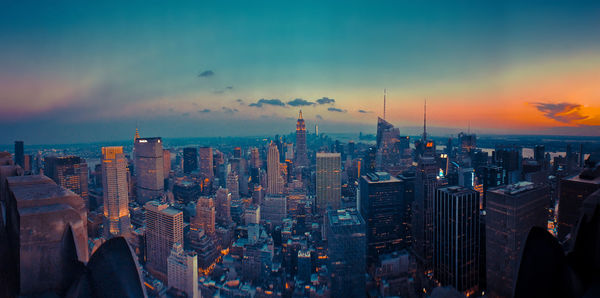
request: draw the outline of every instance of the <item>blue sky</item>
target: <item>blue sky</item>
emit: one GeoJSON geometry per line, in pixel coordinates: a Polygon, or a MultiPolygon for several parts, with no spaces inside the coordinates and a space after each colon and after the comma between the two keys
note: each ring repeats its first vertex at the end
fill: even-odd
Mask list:
{"type": "Polygon", "coordinates": [[[593,1],[534,2],[448,1],[251,2],[241,1],[164,3],[148,1],[106,2],[40,2],[4,1],[0,10],[0,104],[0,143],[9,143],[18,138],[33,143],[97,141],[129,138],[137,122],[144,134],[171,137],[272,134],[291,131],[299,108],[303,106],[309,126],[318,122],[322,131],[343,132],[374,128],[376,116],[381,113],[383,87],[389,89],[388,118],[401,128],[419,126],[423,98],[429,99],[433,126],[461,128],[469,121],[481,133],[548,133],[593,134],[599,112],[600,20],[600,3],[593,1]],[[261,99],[280,100],[284,105],[250,106],[261,99]],[[539,103],[558,108],[568,107],[572,110],[541,110],[539,103]],[[334,99],[334,103],[310,104],[324,97],[334,99]],[[297,98],[305,100],[305,106],[286,104],[297,98]],[[554,117],[562,113],[577,114],[577,118],[554,117]],[[533,114],[532,120],[519,121],[525,114],[533,114]],[[506,102],[506,108],[497,110],[498,102],[506,102]]]}

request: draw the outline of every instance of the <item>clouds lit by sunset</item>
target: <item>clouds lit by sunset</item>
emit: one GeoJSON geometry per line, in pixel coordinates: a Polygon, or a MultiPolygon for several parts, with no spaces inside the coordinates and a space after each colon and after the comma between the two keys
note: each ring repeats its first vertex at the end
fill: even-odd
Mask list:
{"type": "Polygon", "coordinates": [[[129,138],[135,123],[153,135],[171,135],[175,137],[213,136],[217,126],[224,135],[253,135],[292,132],[299,109],[303,110],[309,128],[318,122],[322,131],[343,132],[360,130],[374,132],[377,115],[382,115],[384,87],[388,90],[388,120],[406,131],[422,123],[423,101],[427,98],[429,123],[433,127],[453,128],[457,132],[469,126],[478,133],[600,135],[600,4],[594,1],[533,4],[514,2],[464,2],[460,4],[387,1],[377,3],[353,2],[347,3],[272,3],[263,5],[252,2],[202,4],[191,2],[176,8],[137,2],[99,4],[95,7],[78,7],[82,3],[39,4],[5,3],[0,11],[0,128],[0,144],[8,143],[28,130],[32,143],[45,143],[49,131],[60,131],[55,138],[68,143],[92,133],[103,140],[129,138]]]}

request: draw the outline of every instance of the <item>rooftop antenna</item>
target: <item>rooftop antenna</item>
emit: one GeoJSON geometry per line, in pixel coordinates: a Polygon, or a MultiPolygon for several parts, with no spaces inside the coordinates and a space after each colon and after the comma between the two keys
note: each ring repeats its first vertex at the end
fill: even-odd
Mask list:
{"type": "Polygon", "coordinates": [[[383,113],[383,118],[385,121],[386,117],[386,95],[387,91],[384,87],[384,96],[383,100],[384,98],[383,113]]]}
{"type": "Polygon", "coordinates": [[[427,140],[426,123],[426,97],[424,100],[424,116],[423,139],[425,141],[427,140]]]}

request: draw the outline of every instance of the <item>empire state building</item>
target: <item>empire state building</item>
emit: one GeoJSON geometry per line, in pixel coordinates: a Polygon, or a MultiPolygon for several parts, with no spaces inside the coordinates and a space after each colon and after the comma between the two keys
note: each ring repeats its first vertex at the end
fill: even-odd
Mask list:
{"type": "Polygon", "coordinates": [[[304,167],[309,166],[307,153],[306,134],[306,129],[304,120],[302,115],[302,111],[300,109],[299,116],[297,121],[296,130],[296,165],[301,167],[304,166],[304,167]]]}

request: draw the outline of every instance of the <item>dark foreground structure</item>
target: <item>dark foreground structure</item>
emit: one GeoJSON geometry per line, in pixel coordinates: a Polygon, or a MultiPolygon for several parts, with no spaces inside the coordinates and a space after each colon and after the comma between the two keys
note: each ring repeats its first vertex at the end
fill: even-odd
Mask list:
{"type": "Polygon", "coordinates": [[[87,227],[87,212],[82,198],[73,192],[58,185],[48,177],[41,175],[22,176],[24,171],[7,156],[0,154],[0,297],[144,297],[145,293],[140,277],[139,267],[128,244],[124,238],[120,237],[110,239],[104,243],[89,257],[87,227]]]}
{"type": "Polygon", "coordinates": [[[536,227],[530,231],[524,248],[514,294],[515,298],[526,297],[600,297],[600,189],[584,200],[581,212],[582,212],[571,247],[565,250],[559,241],[544,229],[536,227]]]}

